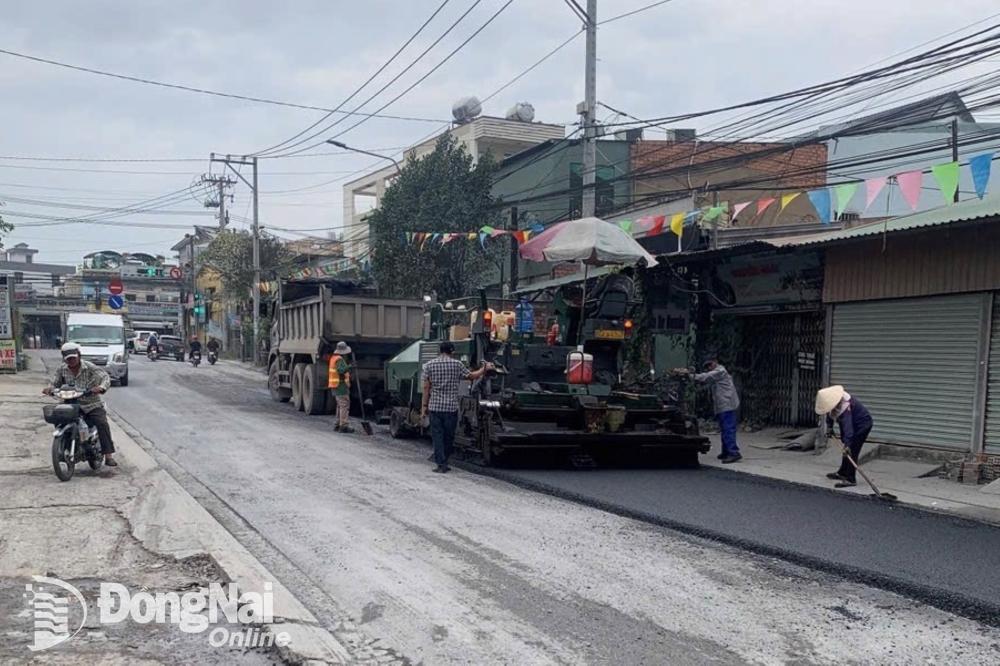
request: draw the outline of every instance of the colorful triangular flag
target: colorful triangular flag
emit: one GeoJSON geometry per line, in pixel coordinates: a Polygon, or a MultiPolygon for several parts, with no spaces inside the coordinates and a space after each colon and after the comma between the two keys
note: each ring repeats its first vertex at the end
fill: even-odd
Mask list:
{"type": "Polygon", "coordinates": [[[854,196],[859,186],[857,182],[839,184],[834,187],[835,199],[835,210],[837,217],[841,216],[854,196]]]}
{"type": "Polygon", "coordinates": [[[872,178],[865,180],[866,195],[865,210],[866,210],[871,206],[875,199],[884,187],[887,181],[887,177],[883,176],[872,178]]]}
{"type": "Polygon", "coordinates": [[[633,224],[632,220],[625,219],[627,220],[620,220],[618,223],[619,228],[626,233],[630,234],[632,230],[633,224]]]}
{"type": "Polygon", "coordinates": [[[712,206],[707,209],[704,214],[702,220],[708,222],[710,222],[720,217],[723,211],[724,210],[722,206],[712,206]]]}
{"type": "Polygon", "coordinates": [[[757,201],[757,215],[761,214],[772,204],[777,200],[774,198],[765,198],[757,201]]]}
{"type": "Polygon", "coordinates": [[[994,152],[989,152],[972,157],[969,161],[970,170],[977,195],[981,200],[985,195],[990,177],[991,167],[994,156],[994,152]]]}
{"type": "Polygon", "coordinates": [[[659,215],[651,218],[652,223],[648,230],[648,235],[658,235],[662,233],[665,225],[666,219],[666,215],[659,215]]]}
{"type": "Polygon", "coordinates": [[[734,205],[732,218],[734,222],[741,212],[753,202],[743,202],[734,205]]]}
{"type": "Polygon", "coordinates": [[[897,174],[895,177],[900,188],[902,194],[912,210],[916,210],[918,206],[923,179],[923,172],[918,170],[897,174]]]}
{"type": "Polygon", "coordinates": [[[780,210],[784,210],[789,204],[801,194],[801,192],[797,192],[795,193],[786,194],[781,196],[781,203],[780,210]]]}
{"type": "Polygon", "coordinates": [[[678,236],[681,236],[683,232],[683,227],[686,215],[685,213],[677,213],[671,216],[670,228],[673,233],[678,236]]]}
{"type": "Polygon", "coordinates": [[[953,203],[958,189],[959,179],[959,161],[954,161],[931,166],[932,173],[937,182],[942,195],[947,203],[953,203]]]}
{"type": "Polygon", "coordinates": [[[808,191],[807,195],[815,209],[822,224],[829,224],[831,221],[831,197],[829,189],[825,188],[808,191]]]}

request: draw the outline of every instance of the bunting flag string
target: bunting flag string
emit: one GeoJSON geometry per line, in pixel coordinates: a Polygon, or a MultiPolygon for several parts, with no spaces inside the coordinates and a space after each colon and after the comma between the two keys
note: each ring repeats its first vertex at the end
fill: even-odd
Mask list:
{"type": "MultiPolygon", "coordinates": [[[[728,221],[732,223],[750,207],[756,206],[751,222],[760,216],[774,204],[780,202],[779,214],[801,195],[805,193],[822,224],[829,224],[844,214],[863,182],[864,185],[864,210],[868,210],[882,191],[892,181],[897,183],[904,199],[913,211],[918,207],[925,171],[932,174],[944,199],[950,204],[959,188],[961,165],[956,161],[933,165],[929,170],[916,170],[808,190],[792,192],[736,203],[724,202],[695,210],[658,215],[647,215],[633,219],[622,219],[611,222],[626,233],[632,235],[657,236],[668,230],[678,237],[682,236],[684,227],[698,222],[702,223],[715,222],[731,211],[728,221]]],[[[472,241],[478,240],[481,247],[486,250],[488,239],[509,235],[519,243],[525,243],[532,237],[545,231],[546,227],[540,223],[534,223],[528,229],[516,230],[497,229],[489,225],[482,226],[477,232],[404,232],[400,235],[408,245],[416,246],[420,251],[436,245],[441,246],[462,238],[472,241]]],[[[971,157],[968,162],[976,194],[981,199],[985,196],[989,183],[994,151],[971,157]]]]}

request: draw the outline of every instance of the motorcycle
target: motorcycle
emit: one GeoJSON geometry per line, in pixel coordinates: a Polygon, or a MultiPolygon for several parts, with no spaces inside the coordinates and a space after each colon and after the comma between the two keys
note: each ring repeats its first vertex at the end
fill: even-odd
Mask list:
{"type": "Polygon", "coordinates": [[[76,465],[86,461],[95,472],[103,465],[104,458],[100,450],[99,439],[97,429],[88,425],[84,419],[78,400],[86,394],[72,385],[64,385],[57,390],[53,391],[52,396],[59,400],[59,404],[43,406],[43,417],[46,422],[55,426],[51,450],[53,467],[58,480],[65,482],[71,480],[76,465]]]}
{"type": "Polygon", "coordinates": [[[209,350],[207,359],[210,365],[214,365],[218,359],[217,352],[209,350]]]}
{"type": "Polygon", "coordinates": [[[196,350],[189,353],[189,361],[191,362],[192,366],[196,367],[200,364],[201,360],[201,352],[196,350]]]}
{"type": "Polygon", "coordinates": [[[159,356],[159,348],[154,346],[147,349],[147,356],[150,361],[156,361],[159,356]]]}

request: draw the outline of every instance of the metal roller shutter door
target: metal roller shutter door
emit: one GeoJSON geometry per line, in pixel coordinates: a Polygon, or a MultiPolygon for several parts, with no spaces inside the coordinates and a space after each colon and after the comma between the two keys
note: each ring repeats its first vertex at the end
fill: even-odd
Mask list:
{"type": "Polygon", "coordinates": [[[984,443],[985,453],[1000,454],[1000,294],[995,294],[993,306],[991,335],[989,351],[988,381],[984,443]]]}
{"type": "Polygon", "coordinates": [[[842,384],[872,411],[875,424],[871,438],[876,441],[970,450],[972,438],[979,340],[984,294],[967,294],[939,297],[838,304],[834,309],[830,365],[832,384],[842,384]]]}

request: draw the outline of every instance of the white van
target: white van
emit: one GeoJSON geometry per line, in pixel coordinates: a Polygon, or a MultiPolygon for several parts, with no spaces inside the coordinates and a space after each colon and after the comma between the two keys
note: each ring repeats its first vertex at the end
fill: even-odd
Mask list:
{"type": "Polygon", "coordinates": [[[128,385],[128,354],[126,346],[126,333],[122,315],[83,313],[69,313],[66,322],[66,342],[75,342],[80,345],[83,359],[88,361],[102,368],[123,387],[128,385]]]}

